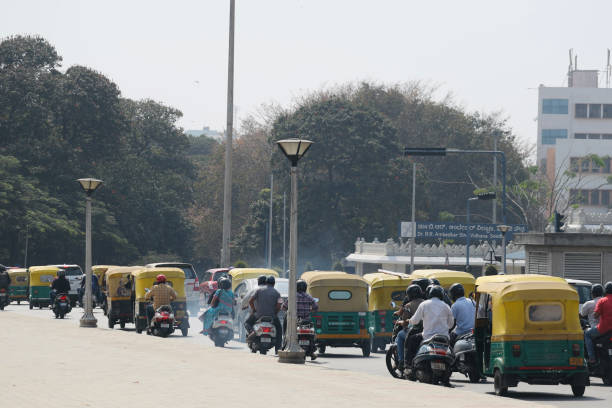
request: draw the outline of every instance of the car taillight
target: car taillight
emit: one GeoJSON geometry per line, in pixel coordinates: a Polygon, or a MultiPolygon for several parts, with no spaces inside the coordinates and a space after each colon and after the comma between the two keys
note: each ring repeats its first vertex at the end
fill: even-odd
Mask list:
{"type": "Polygon", "coordinates": [[[66,301],[67,297],[66,299],[66,296],[63,296],[59,299],[62,301],[66,301]]]}
{"type": "Polygon", "coordinates": [[[261,327],[261,331],[264,333],[270,333],[271,331],[271,327],[263,326],[265,327],[261,327]]]}
{"type": "Polygon", "coordinates": [[[518,344],[513,344],[512,347],[512,353],[514,357],[519,357],[521,354],[521,346],[518,344]]]}
{"type": "Polygon", "coordinates": [[[0,288],[0,293],[4,293],[5,291],[5,290],[3,287],[1,290],[0,288]]]}
{"type": "Polygon", "coordinates": [[[361,329],[365,329],[365,319],[364,317],[360,317],[359,320],[359,328],[361,329]]]}
{"type": "Polygon", "coordinates": [[[225,320],[221,320],[220,322],[219,320],[219,324],[227,324],[229,323],[225,320]]]}
{"type": "Polygon", "coordinates": [[[199,291],[199,281],[197,277],[196,278],[194,282],[193,291],[199,291]]]}
{"type": "Polygon", "coordinates": [[[581,347],[580,344],[575,343],[573,344],[572,345],[572,351],[574,356],[578,356],[580,355],[580,351],[581,347]]]}

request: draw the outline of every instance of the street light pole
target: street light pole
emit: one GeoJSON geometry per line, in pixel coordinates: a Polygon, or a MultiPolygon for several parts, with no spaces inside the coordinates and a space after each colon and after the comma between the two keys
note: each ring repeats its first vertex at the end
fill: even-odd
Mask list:
{"type": "Polygon", "coordinates": [[[85,280],[85,308],[84,313],[80,320],[80,327],[97,327],[97,321],[93,315],[92,304],[92,265],[91,232],[91,196],[96,189],[100,187],[103,182],[100,180],[89,178],[79,179],[78,181],[86,193],[86,232],[85,265],[86,273],[85,280]]]}
{"type": "Polygon", "coordinates": [[[304,351],[299,345],[297,339],[297,290],[296,286],[297,278],[297,258],[298,236],[297,232],[298,212],[297,167],[298,160],[303,156],[312,144],[311,141],[299,139],[284,139],[276,142],[282,151],[291,163],[291,191],[290,218],[289,283],[288,305],[286,335],[287,344],[285,349],[279,352],[279,362],[302,364],[304,363],[304,351]]]}
{"type": "Polygon", "coordinates": [[[503,249],[502,262],[502,266],[503,274],[506,274],[507,270],[506,269],[506,234],[510,229],[511,227],[507,225],[498,225],[497,227],[500,232],[501,230],[502,236],[502,243],[503,249]]]}
{"type": "Polygon", "coordinates": [[[228,71],[227,107],[226,118],[227,123],[226,127],[225,166],[224,189],[224,203],[223,218],[222,241],[221,266],[224,267],[230,265],[230,249],[229,245],[231,228],[232,176],[232,157],[233,135],[233,96],[234,74],[234,28],[235,6],[235,0],[230,0],[230,15],[229,36],[228,71]]]}
{"type": "Polygon", "coordinates": [[[273,177],[273,173],[271,176],[269,209],[269,222],[268,241],[267,266],[270,270],[272,266],[272,234],[273,228],[272,230],[273,216],[273,184],[274,186],[273,177]]]}
{"type": "Polygon", "coordinates": [[[410,242],[411,240],[410,249],[410,273],[414,272],[415,264],[414,266],[415,249],[416,227],[415,219],[416,197],[416,161],[413,161],[413,167],[412,190],[412,202],[411,229],[411,233],[410,242]]]}
{"type": "Polygon", "coordinates": [[[470,202],[477,200],[495,200],[496,195],[493,191],[489,193],[481,193],[474,197],[468,198],[466,202],[467,211],[466,218],[467,227],[466,236],[466,272],[470,272],[470,236],[471,238],[470,231],[470,202]]]}

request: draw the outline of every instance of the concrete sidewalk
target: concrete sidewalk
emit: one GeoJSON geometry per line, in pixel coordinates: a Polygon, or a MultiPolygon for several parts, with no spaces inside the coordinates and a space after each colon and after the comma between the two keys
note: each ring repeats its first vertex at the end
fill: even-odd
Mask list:
{"type": "Polygon", "coordinates": [[[0,312],[0,343],[3,355],[0,376],[1,407],[13,408],[126,407],[200,407],[207,406],[232,407],[307,407],[311,408],[374,407],[378,406],[397,407],[409,406],[428,407],[470,408],[487,406],[537,408],[537,404],[453,389],[313,366],[279,364],[277,359],[228,349],[206,348],[172,337],[166,339],[117,330],[78,328],[78,313],[71,314],[69,321],[46,320],[8,311],[0,312]]]}

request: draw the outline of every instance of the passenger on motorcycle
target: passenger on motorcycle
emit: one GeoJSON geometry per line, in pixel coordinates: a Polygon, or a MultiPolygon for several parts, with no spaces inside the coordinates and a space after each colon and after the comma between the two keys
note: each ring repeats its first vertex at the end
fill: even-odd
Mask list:
{"type": "MultiPolygon", "coordinates": [[[[99,300],[101,299],[100,290],[98,279],[96,275],[92,273],[91,277],[92,279],[91,283],[92,289],[92,296],[99,300]]],[[[85,294],[85,288],[86,280],[85,275],[81,281],[81,285],[78,291],[79,301],[82,305],[83,303],[84,305],[83,298],[85,294]]]]}
{"type": "Polygon", "coordinates": [[[145,295],[145,300],[148,301],[152,300],[154,305],[148,304],[146,308],[148,326],[155,315],[155,311],[160,307],[166,305],[171,306],[171,302],[177,298],[177,293],[172,287],[167,284],[165,275],[160,274],[156,277],[156,281],[152,288],[145,295]]]}
{"type": "Polygon", "coordinates": [[[249,336],[253,333],[252,327],[258,319],[264,316],[269,316],[273,317],[273,323],[276,329],[276,340],[275,351],[277,352],[281,348],[282,340],[282,327],[277,315],[283,302],[280,293],[274,288],[275,284],[275,276],[268,276],[266,279],[266,286],[260,287],[250,299],[249,304],[254,312],[245,323],[245,327],[250,331],[249,336]]]}
{"type": "Polygon", "coordinates": [[[203,327],[202,334],[207,335],[209,330],[212,326],[214,319],[221,313],[233,314],[234,295],[231,289],[231,281],[227,278],[221,278],[218,282],[219,289],[216,290],[212,298],[211,307],[204,313],[203,320],[203,327]]]}
{"type": "Polygon", "coordinates": [[[423,321],[423,333],[408,337],[406,344],[406,350],[405,361],[407,365],[412,365],[412,361],[422,340],[426,340],[436,335],[443,335],[448,337],[454,322],[454,319],[449,306],[443,301],[444,297],[444,291],[442,287],[436,285],[430,289],[430,299],[426,300],[419,305],[415,313],[409,320],[410,325],[416,325],[423,321]]]}
{"type": "Polygon", "coordinates": [[[398,368],[402,371],[404,364],[404,348],[406,339],[408,332],[409,319],[414,315],[420,304],[424,301],[423,297],[423,293],[420,286],[416,284],[411,284],[406,290],[406,296],[403,305],[397,313],[398,315],[398,321],[395,323],[403,327],[398,333],[396,337],[397,352],[398,358],[398,368]]]}
{"type": "MultiPolygon", "coordinates": [[[[297,309],[297,322],[300,322],[302,320],[310,320],[311,316],[311,313],[318,310],[318,304],[311,295],[307,293],[307,282],[301,279],[296,282],[297,297],[296,301],[297,309]]],[[[285,315],[283,323],[283,332],[286,332],[287,320],[287,315],[285,315]]],[[[288,299],[283,302],[282,310],[288,310],[288,299]]]]}
{"type": "Polygon", "coordinates": [[[455,327],[451,333],[451,346],[453,346],[457,338],[465,334],[472,332],[474,328],[475,316],[475,305],[473,301],[465,297],[465,291],[463,285],[459,283],[454,283],[449,289],[450,296],[454,303],[452,304],[451,309],[452,314],[455,320],[455,327]]]}
{"type": "Polygon", "coordinates": [[[597,326],[592,327],[585,331],[585,344],[586,346],[590,364],[596,363],[595,352],[593,343],[593,339],[607,332],[612,330],[612,281],[605,283],[605,296],[600,299],[597,303],[594,310],[594,317],[599,319],[599,322],[597,326]]]}
{"type": "Polygon", "coordinates": [[[59,293],[64,293],[68,294],[70,290],[70,283],[64,274],[66,274],[65,270],[61,269],[57,273],[57,277],[52,281],[50,295],[51,303],[53,303],[56,295],[59,293]]]}
{"type": "Polygon", "coordinates": [[[599,323],[599,319],[594,316],[594,310],[597,303],[602,297],[604,293],[604,289],[602,285],[598,284],[593,284],[591,290],[592,300],[585,302],[581,310],[580,314],[582,318],[587,318],[589,323],[590,327],[595,327],[599,323]]]}

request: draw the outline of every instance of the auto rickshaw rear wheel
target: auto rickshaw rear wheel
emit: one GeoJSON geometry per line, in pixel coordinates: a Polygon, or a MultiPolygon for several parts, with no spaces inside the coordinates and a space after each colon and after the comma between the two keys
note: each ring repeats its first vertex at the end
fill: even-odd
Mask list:
{"type": "Polygon", "coordinates": [[[364,341],[361,346],[362,352],[363,357],[369,357],[371,350],[369,341],[364,341]]]}
{"type": "Polygon", "coordinates": [[[33,304],[30,300],[29,305],[29,309],[32,310],[33,308],[33,304]]]}
{"type": "Polygon", "coordinates": [[[474,367],[468,370],[468,376],[470,383],[479,383],[480,381],[480,375],[479,371],[477,367],[474,367]]]}
{"type": "Polygon", "coordinates": [[[321,354],[325,354],[326,348],[326,346],[324,345],[320,345],[318,349],[319,349],[319,353],[321,354]]]}
{"type": "Polygon", "coordinates": [[[573,394],[576,397],[581,397],[584,395],[585,389],[585,385],[576,385],[572,384],[571,387],[573,394]]]}
{"type": "Polygon", "coordinates": [[[123,329],[125,328],[125,324],[127,324],[123,321],[121,322],[120,323],[120,328],[123,329]]]}
{"type": "Polygon", "coordinates": [[[115,328],[114,327],[114,321],[113,319],[109,317],[108,320],[108,327],[111,329],[115,328]]]}
{"type": "Polygon", "coordinates": [[[506,382],[503,380],[505,380],[504,376],[499,369],[495,369],[494,376],[494,388],[495,394],[499,396],[503,396],[507,394],[508,387],[502,385],[506,382]]]}
{"type": "Polygon", "coordinates": [[[188,328],[181,328],[181,332],[183,337],[186,337],[188,334],[188,328]]]}

